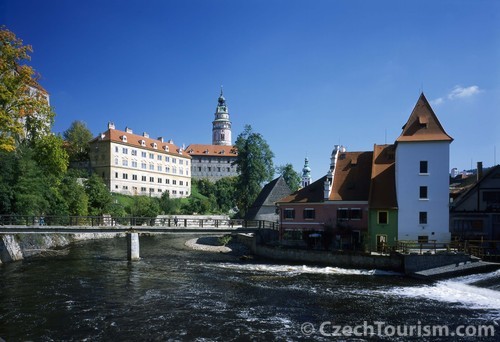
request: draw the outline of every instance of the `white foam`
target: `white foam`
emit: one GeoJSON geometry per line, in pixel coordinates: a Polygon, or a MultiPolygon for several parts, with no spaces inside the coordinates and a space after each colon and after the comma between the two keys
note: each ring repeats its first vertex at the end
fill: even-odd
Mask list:
{"type": "Polygon", "coordinates": [[[282,265],[260,264],[247,264],[225,263],[211,265],[221,268],[235,270],[243,272],[254,272],[271,273],[285,275],[312,274],[325,274],[348,275],[361,275],[390,274],[386,272],[379,273],[381,271],[373,270],[351,269],[347,269],[335,267],[317,267],[301,265],[282,265]]]}
{"type": "Polygon", "coordinates": [[[500,272],[496,271],[488,274],[479,274],[461,277],[438,282],[433,285],[423,286],[397,287],[384,291],[379,291],[380,293],[399,296],[410,297],[417,297],[444,302],[460,304],[472,309],[477,309],[500,310],[500,292],[486,288],[478,287],[470,284],[486,279],[500,276],[500,272]]]}

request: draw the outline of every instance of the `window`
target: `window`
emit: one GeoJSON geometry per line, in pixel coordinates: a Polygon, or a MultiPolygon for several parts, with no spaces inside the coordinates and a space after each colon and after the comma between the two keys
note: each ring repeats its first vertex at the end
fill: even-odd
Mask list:
{"type": "Polygon", "coordinates": [[[149,157],[150,159],[154,159],[154,154],[153,153],[149,153],[149,157]]]}
{"type": "Polygon", "coordinates": [[[118,146],[115,146],[115,152],[118,153],[119,151],[119,150],[118,146]]]}
{"type": "Polygon", "coordinates": [[[146,187],[141,187],[141,192],[146,192],[146,187]]]}
{"type": "Polygon", "coordinates": [[[141,163],[141,168],[144,169],[148,168],[147,167],[147,164],[144,162],[141,163]]]}
{"type": "Polygon", "coordinates": [[[176,163],[177,161],[177,159],[176,158],[172,158],[172,163],[176,163]]]}
{"type": "Polygon", "coordinates": [[[293,209],[284,209],[284,219],[294,219],[295,217],[295,210],[293,209]]]}
{"type": "Polygon", "coordinates": [[[304,219],[314,219],[315,217],[315,210],[311,208],[305,208],[303,214],[304,219]]]}
{"type": "Polygon", "coordinates": [[[420,186],[419,194],[419,198],[422,199],[428,199],[428,190],[427,186],[420,186]]]}
{"type": "Polygon", "coordinates": [[[341,208],[337,209],[337,219],[340,220],[347,220],[349,217],[349,212],[347,208],[341,208]]]}
{"type": "Polygon", "coordinates": [[[349,214],[350,219],[357,220],[361,219],[362,217],[362,210],[359,208],[351,208],[349,214]]]}
{"type": "Polygon", "coordinates": [[[153,143],[153,148],[156,149],[157,149],[157,143],[153,143]]]}
{"type": "Polygon", "coordinates": [[[174,185],[176,185],[176,180],[173,180],[172,183],[174,185]]]}
{"type": "Polygon", "coordinates": [[[122,175],[123,180],[124,179],[128,179],[128,174],[124,173],[122,175]]]}
{"type": "Polygon", "coordinates": [[[418,243],[428,243],[428,236],[426,235],[424,236],[418,236],[418,243]]]}
{"type": "Polygon", "coordinates": [[[117,165],[119,165],[119,161],[118,158],[115,158],[114,160],[114,164],[117,165]]]}
{"type": "MultiPolygon", "coordinates": [[[[145,141],[146,140],[140,140],[141,147],[142,146],[146,146],[145,141]]],[[[143,152],[144,154],[146,153],[144,152],[143,152]]]]}
{"type": "Polygon", "coordinates": [[[182,186],[184,185],[182,180],[181,182],[180,180],[179,185],[182,186]]]}
{"type": "Polygon", "coordinates": [[[133,149],[131,151],[131,155],[133,156],[137,156],[137,150],[133,149]]]}
{"type": "Polygon", "coordinates": [[[418,173],[423,174],[428,174],[428,161],[420,161],[420,172],[418,173]]]}
{"type": "Polygon", "coordinates": [[[149,169],[154,171],[154,164],[151,163],[149,166],[149,169]]]}
{"type": "Polygon", "coordinates": [[[158,178],[157,181],[158,183],[162,183],[162,178],[158,178]]]}
{"type": "Polygon", "coordinates": [[[116,178],[120,177],[118,176],[118,172],[115,172],[115,178],[116,178]]]}
{"type": "Polygon", "coordinates": [[[147,153],[143,151],[142,153],[141,151],[141,157],[146,158],[147,154],[147,153]]]}
{"type": "Polygon", "coordinates": [[[388,212],[386,211],[378,211],[377,220],[378,224],[388,224],[388,212]]]}
{"type": "Polygon", "coordinates": [[[124,159],[122,161],[122,166],[128,166],[128,160],[124,159]]]}
{"type": "Polygon", "coordinates": [[[150,177],[149,180],[150,182],[154,182],[154,177],[150,177]]]}
{"type": "Polygon", "coordinates": [[[156,159],[161,161],[162,159],[162,155],[158,155],[157,157],[158,158],[156,159]]]}
{"type": "Polygon", "coordinates": [[[167,177],[165,180],[165,184],[170,184],[170,181],[167,177]]]}
{"type": "Polygon", "coordinates": [[[141,181],[145,182],[146,180],[147,182],[147,177],[146,176],[142,176],[141,179],[141,181]]]}
{"type": "Polygon", "coordinates": [[[419,212],[419,224],[427,224],[428,219],[427,216],[427,212],[419,212]]]}
{"type": "Polygon", "coordinates": [[[137,175],[133,174],[132,176],[132,180],[137,180],[138,176],[137,178],[137,175]]]}
{"type": "Polygon", "coordinates": [[[137,167],[138,163],[137,165],[137,161],[132,161],[132,167],[137,167]]]}
{"type": "Polygon", "coordinates": [[[124,154],[128,154],[128,149],[126,148],[122,148],[122,153],[124,154]]]}
{"type": "Polygon", "coordinates": [[[169,156],[165,156],[165,162],[170,162],[170,157],[169,156]]]}
{"type": "Polygon", "coordinates": [[[161,165],[157,165],[157,171],[161,171],[160,172],[162,171],[162,166],[161,165]]]}
{"type": "Polygon", "coordinates": [[[198,172],[201,172],[201,167],[198,167],[198,172]]]}

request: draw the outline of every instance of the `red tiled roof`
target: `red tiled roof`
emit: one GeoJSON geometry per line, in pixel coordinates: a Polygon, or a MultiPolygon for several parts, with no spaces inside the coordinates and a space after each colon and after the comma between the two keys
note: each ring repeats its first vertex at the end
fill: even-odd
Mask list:
{"type": "Polygon", "coordinates": [[[371,183],[369,201],[370,208],[386,209],[397,208],[397,202],[395,182],[395,145],[374,145],[373,159],[371,179],[371,183]]]}
{"type": "Polygon", "coordinates": [[[191,144],[186,148],[186,152],[192,156],[238,156],[234,146],[217,145],[201,144],[191,144]]]}
{"type": "MultiPolygon", "coordinates": [[[[368,201],[369,197],[370,181],[372,160],[373,152],[344,152],[339,155],[334,172],[334,183],[330,195],[329,201],[368,201]]],[[[328,176],[324,176],[311,184],[278,201],[280,203],[315,203],[324,202],[324,183],[328,176]]]]}
{"type": "Polygon", "coordinates": [[[333,185],[329,200],[334,201],[368,201],[369,197],[370,182],[371,174],[372,160],[373,152],[345,152],[339,154],[335,169],[333,185]]]}
{"type": "Polygon", "coordinates": [[[113,129],[109,129],[102,134],[104,135],[101,139],[101,134],[90,142],[103,141],[109,141],[116,142],[139,148],[146,149],[159,152],[160,151],[166,153],[172,154],[181,155],[186,158],[191,159],[191,157],[186,152],[181,150],[181,149],[173,143],[165,142],[160,141],[162,140],[145,137],[144,136],[126,132],[124,131],[113,129]],[[123,136],[127,136],[127,142],[123,141],[123,136]],[[144,146],[140,143],[144,140],[144,146]],[[154,148],[154,144],[156,144],[157,148],[154,148]],[[168,151],[164,149],[168,146],[168,151]]]}
{"type": "Polygon", "coordinates": [[[444,130],[423,93],[422,93],[419,98],[407,122],[403,127],[403,131],[396,141],[399,142],[426,141],[450,141],[454,140],[444,130]]]}
{"type": "Polygon", "coordinates": [[[323,202],[324,198],[324,183],[327,177],[325,176],[307,186],[303,188],[298,190],[290,195],[283,198],[276,202],[280,203],[314,203],[323,202]]]}

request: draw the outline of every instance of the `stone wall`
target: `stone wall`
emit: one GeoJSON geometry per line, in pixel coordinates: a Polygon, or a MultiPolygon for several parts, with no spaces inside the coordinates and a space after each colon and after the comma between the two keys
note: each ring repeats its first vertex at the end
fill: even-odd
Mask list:
{"type": "Polygon", "coordinates": [[[4,234],[0,235],[0,264],[9,262],[22,260],[28,257],[46,252],[56,248],[67,246],[73,242],[77,241],[94,239],[111,238],[122,236],[125,234],[115,233],[77,233],[75,234],[4,234]]]}

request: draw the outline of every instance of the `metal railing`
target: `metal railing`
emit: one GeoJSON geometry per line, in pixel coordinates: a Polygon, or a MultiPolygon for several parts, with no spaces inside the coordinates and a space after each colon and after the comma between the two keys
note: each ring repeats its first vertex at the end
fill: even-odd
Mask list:
{"type": "Polygon", "coordinates": [[[500,240],[488,240],[480,239],[478,240],[455,240],[450,243],[450,249],[472,255],[478,257],[482,259],[491,260],[500,260],[500,240]]]}
{"type": "Polygon", "coordinates": [[[227,228],[225,229],[237,228],[270,229],[277,230],[279,225],[275,222],[256,220],[224,219],[202,218],[176,218],[175,216],[169,217],[136,217],[132,216],[118,217],[114,217],[109,215],[97,216],[51,216],[15,215],[0,215],[0,230],[2,226],[29,226],[31,227],[42,226],[101,227],[145,226],[191,228],[227,228]]]}

